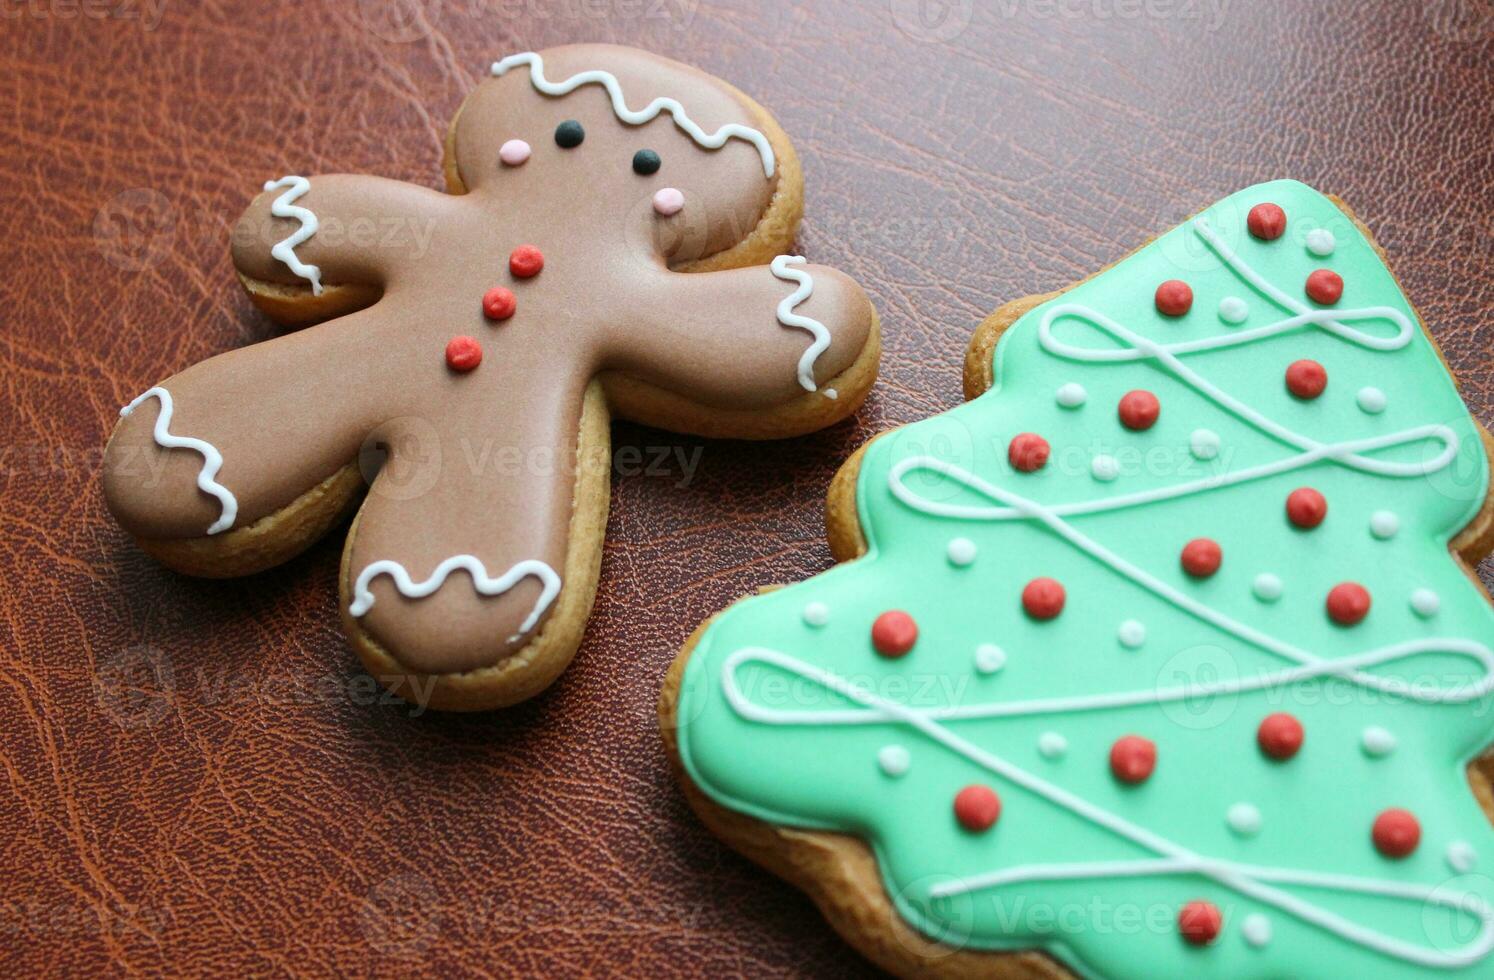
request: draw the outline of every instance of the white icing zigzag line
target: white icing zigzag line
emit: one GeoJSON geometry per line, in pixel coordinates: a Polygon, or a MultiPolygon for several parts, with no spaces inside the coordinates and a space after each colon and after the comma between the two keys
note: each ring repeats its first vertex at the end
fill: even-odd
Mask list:
{"type": "Polygon", "coordinates": [[[996,486],[965,470],[927,455],[902,460],[889,472],[889,492],[911,508],[938,516],[964,517],[942,512],[943,505],[930,503],[907,489],[901,478],[911,469],[933,470],[1013,509],[1025,518],[1037,519],[1080,551],[1105,564],[1121,576],[1140,585],[1185,612],[1245,642],[1289,660],[1306,665],[1330,664],[1331,668],[1317,673],[1336,673],[1361,686],[1429,703],[1462,703],[1494,690],[1494,653],[1482,644],[1458,638],[1423,641],[1440,645],[1423,648],[1409,643],[1330,662],[1234,619],[1176,589],[1089,538],[1060,517],[1052,509],[996,486]],[[1485,663],[1485,677],[1471,685],[1432,692],[1396,678],[1360,673],[1358,667],[1429,650],[1465,654],[1485,663]]]}
{"type": "Polygon", "coordinates": [[[452,572],[463,569],[470,574],[475,589],[479,594],[490,597],[504,594],[526,576],[536,577],[542,582],[542,592],[534,607],[509,641],[513,642],[532,629],[560,591],[561,579],[551,567],[543,561],[532,559],[518,562],[497,579],[489,577],[485,565],[475,556],[465,554],[450,557],[441,562],[427,580],[415,583],[401,563],[386,559],[373,562],[362,570],[354,584],[354,599],[349,608],[350,615],[361,617],[374,605],[375,599],[369,588],[370,581],[382,573],[392,578],[398,591],[407,598],[424,598],[436,592],[452,572]]]}
{"type": "MultiPolygon", "coordinates": [[[[1047,509],[1055,516],[1068,516],[1101,513],[1213,490],[1297,470],[1327,458],[1358,469],[1359,451],[1406,445],[1432,439],[1441,441],[1444,449],[1425,465],[1426,471],[1384,474],[1396,476],[1421,476],[1441,469],[1450,463],[1457,451],[1457,436],[1444,425],[1428,425],[1371,438],[1319,445],[1315,449],[1271,463],[1220,474],[1191,482],[1095,500],[1059,504],[1047,509]]],[[[927,501],[919,497],[901,481],[908,469],[939,468],[903,466],[900,462],[898,471],[889,480],[891,492],[906,503],[926,513],[959,519],[996,521],[1026,518],[1026,512],[1012,507],[987,507],[927,501]]],[[[964,471],[945,473],[981,493],[986,483],[978,478],[979,486],[964,480],[964,471]]]]}
{"type": "Polygon", "coordinates": [[[1374,951],[1423,966],[1451,969],[1480,961],[1494,948],[1494,910],[1473,892],[1456,893],[1404,883],[1230,863],[1201,856],[1037,776],[959,736],[922,713],[880,697],[864,687],[781,652],[759,647],[747,647],[733,652],[723,664],[722,685],[724,695],[738,715],[772,724],[840,724],[836,721],[805,720],[751,704],[736,685],[736,670],[743,662],[767,663],[816,683],[887,718],[906,724],[957,754],[1087,820],[1162,856],[1162,860],[1031,866],[936,885],[930,889],[931,898],[944,898],[1018,881],[1103,877],[1133,877],[1157,874],[1194,874],[1206,876],[1233,890],[1374,951]],[[1452,953],[1422,948],[1354,923],[1324,908],[1270,886],[1267,882],[1295,884],[1432,903],[1478,917],[1482,924],[1477,941],[1460,951],[1452,953]]]}
{"type": "MultiPolygon", "coordinates": [[[[831,345],[831,334],[821,322],[794,312],[795,308],[813,294],[813,278],[805,271],[790,267],[806,264],[802,256],[780,255],[770,263],[771,272],[777,279],[798,283],[798,288],[779,303],[776,312],[778,321],[786,326],[801,328],[811,333],[814,339],[799,360],[797,369],[799,384],[811,393],[817,389],[813,372],[814,361],[831,345]]],[[[833,390],[827,388],[826,397],[835,398],[833,390]]]]}
{"type": "MultiPolygon", "coordinates": [[[[1138,334],[1101,313],[1083,305],[1069,303],[1056,306],[1046,312],[1039,323],[1039,342],[1050,353],[1077,361],[1107,362],[1152,358],[1161,363],[1180,379],[1229,412],[1282,441],[1306,451],[1323,449],[1323,444],[1277,423],[1229,394],[1187,367],[1168,348],[1138,334]],[[1065,316],[1080,319],[1130,345],[1129,349],[1092,350],[1062,343],[1051,334],[1054,321],[1065,316]]],[[[1456,434],[1446,426],[1431,427],[1446,444],[1446,452],[1433,460],[1437,465],[1388,463],[1348,453],[1328,453],[1329,458],[1369,473],[1392,476],[1423,476],[1448,464],[1456,453],[1458,442],[1456,434]]],[[[1311,315],[1282,322],[1298,325],[1319,320],[1311,315]]],[[[1258,336],[1283,332],[1270,326],[1251,333],[1258,336]]],[[[1200,341],[1180,346],[1193,350],[1206,349],[1200,341]]]]}
{"type": "Polygon", "coordinates": [[[271,255],[289,267],[293,273],[310,281],[314,295],[321,295],[323,291],[319,266],[305,264],[296,256],[294,249],[314,235],[320,226],[314,212],[293,203],[310,189],[309,181],[304,177],[289,175],[277,181],[266,182],[263,189],[268,191],[284,187],[286,191],[271,203],[271,214],[276,217],[297,219],[302,224],[298,230],[272,247],[271,255]]]}
{"type": "Polygon", "coordinates": [[[739,124],[723,125],[713,133],[707,135],[687,114],[680,102],[672,98],[658,97],[641,110],[633,111],[627,107],[618,79],[609,72],[598,70],[581,72],[559,83],[551,82],[545,78],[542,56],[534,51],[507,56],[491,66],[491,75],[500,76],[519,65],[529,65],[532,85],[539,91],[550,96],[563,96],[586,84],[600,84],[607,90],[616,117],[630,125],[639,125],[651,121],[662,111],[668,111],[676,125],[701,146],[708,149],[719,149],[731,138],[738,138],[751,143],[759,152],[766,177],[772,178],[775,168],[775,157],[769,141],[762,132],[739,124]]]}
{"type": "Polygon", "coordinates": [[[186,448],[197,452],[203,456],[204,462],[196,480],[198,488],[219,500],[221,508],[220,516],[207,530],[207,535],[214,535],[231,528],[237,516],[237,501],[233,494],[215,479],[223,463],[222,454],[211,444],[201,439],[172,435],[169,429],[174,410],[173,398],[164,387],[156,386],[146,391],[120,410],[120,417],[128,416],[147,399],[155,397],[161,405],[153,431],[154,441],[163,448],[186,448]]]}

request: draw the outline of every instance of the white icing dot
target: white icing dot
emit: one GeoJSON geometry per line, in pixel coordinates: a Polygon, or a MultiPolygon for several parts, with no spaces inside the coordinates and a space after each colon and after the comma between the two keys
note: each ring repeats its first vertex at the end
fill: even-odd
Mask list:
{"type": "Polygon", "coordinates": [[[977,551],[975,543],[967,538],[959,537],[951,540],[948,545],[947,550],[948,559],[952,565],[962,567],[970,565],[975,559],[977,551]]]}
{"type": "Polygon", "coordinates": [[[1361,737],[1363,751],[1371,757],[1380,758],[1388,755],[1394,751],[1397,745],[1397,740],[1387,729],[1377,726],[1371,726],[1364,729],[1361,737]]]}
{"type": "Polygon", "coordinates": [[[1385,410],[1387,403],[1387,397],[1382,390],[1372,386],[1366,386],[1357,393],[1356,400],[1360,409],[1369,414],[1379,414],[1385,410]]]}
{"type": "Polygon", "coordinates": [[[1393,512],[1382,510],[1372,513],[1370,520],[1370,530],[1374,537],[1383,540],[1390,539],[1396,535],[1400,526],[1399,519],[1393,512]]]}
{"type": "Polygon", "coordinates": [[[1190,438],[1190,449],[1193,456],[1202,461],[1212,460],[1218,455],[1221,444],[1221,440],[1217,433],[1207,429],[1198,429],[1193,432],[1190,438]]]}
{"type": "Polygon", "coordinates": [[[1331,255],[1335,251],[1336,243],[1334,235],[1329,230],[1320,228],[1308,232],[1306,238],[1306,249],[1315,256],[1324,257],[1331,255]]]}
{"type": "Polygon", "coordinates": [[[1041,734],[1038,740],[1038,748],[1041,755],[1050,760],[1062,757],[1068,749],[1068,743],[1065,737],[1056,732],[1049,731],[1041,734]]]}
{"type": "Polygon", "coordinates": [[[1256,576],[1252,584],[1252,591],[1256,598],[1263,602],[1275,602],[1283,595],[1283,585],[1281,579],[1274,574],[1263,573],[1256,576]]]}
{"type": "Polygon", "coordinates": [[[1270,921],[1264,914],[1254,913],[1245,917],[1242,923],[1242,935],[1251,946],[1259,948],[1267,945],[1273,936],[1270,921]]]}
{"type": "Polygon", "coordinates": [[[1119,464],[1115,457],[1105,454],[1101,454],[1094,457],[1091,467],[1093,478],[1102,482],[1111,482],[1119,476],[1119,464]]]}
{"type": "Polygon", "coordinates": [[[1055,396],[1057,403],[1064,408],[1076,408],[1084,404],[1087,397],[1087,393],[1083,386],[1074,382],[1062,384],[1057,390],[1055,396]]]}
{"type": "Polygon", "coordinates": [[[1428,618],[1437,614],[1440,608],[1440,597],[1433,591],[1426,588],[1417,588],[1410,595],[1410,606],[1417,615],[1423,618],[1428,618]]]}
{"type": "Polygon", "coordinates": [[[975,664],[977,671],[983,674],[990,674],[1001,670],[1006,661],[1006,653],[998,645],[986,643],[978,646],[975,653],[975,664]]]}
{"type": "Polygon", "coordinates": [[[838,399],[838,391],[834,388],[824,388],[822,391],[823,396],[829,400],[834,400],[838,399]]]}
{"type": "Polygon", "coordinates": [[[828,606],[824,602],[814,601],[805,605],[802,612],[802,616],[805,623],[813,627],[823,627],[828,622],[829,614],[828,606]]]}
{"type": "Polygon", "coordinates": [[[1467,873],[1473,870],[1477,862],[1477,854],[1471,844],[1462,840],[1457,840],[1449,844],[1446,854],[1446,862],[1452,870],[1459,873],[1467,873]]]}
{"type": "Polygon", "coordinates": [[[1219,302],[1218,313],[1220,319],[1227,323],[1236,325],[1244,322],[1249,317],[1249,308],[1247,303],[1239,297],[1230,296],[1223,299],[1219,302]]]}
{"type": "Polygon", "coordinates": [[[1241,836],[1254,836],[1261,830],[1262,818],[1259,809],[1252,804],[1241,802],[1230,807],[1226,816],[1227,822],[1232,831],[1241,836]]]}
{"type": "Polygon", "coordinates": [[[911,760],[909,751],[901,745],[892,744],[886,746],[879,750],[877,758],[878,765],[885,774],[891,777],[899,777],[905,774],[909,769],[911,760]]]}
{"type": "Polygon", "coordinates": [[[1133,619],[1122,622],[1118,630],[1118,639],[1123,646],[1132,649],[1139,648],[1146,640],[1146,627],[1140,622],[1133,619]]]}

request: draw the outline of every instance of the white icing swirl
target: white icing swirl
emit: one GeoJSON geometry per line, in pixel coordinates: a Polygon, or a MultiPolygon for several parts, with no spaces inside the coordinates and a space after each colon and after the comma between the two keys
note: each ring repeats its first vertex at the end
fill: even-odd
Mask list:
{"type": "Polygon", "coordinates": [[[419,583],[414,582],[402,563],[386,559],[373,562],[362,570],[354,585],[354,598],[349,607],[350,614],[360,618],[375,604],[375,598],[369,588],[371,581],[380,574],[389,576],[400,593],[408,598],[424,598],[436,592],[452,572],[462,569],[470,574],[475,590],[481,595],[490,597],[504,594],[525,577],[531,576],[539,579],[542,585],[541,595],[517,632],[508,638],[511,643],[530,631],[560,591],[561,579],[549,565],[542,561],[533,559],[518,562],[498,578],[490,577],[484,564],[475,556],[464,554],[447,558],[438,565],[429,578],[419,583]]]}
{"type": "Polygon", "coordinates": [[[186,448],[197,452],[203,456],[204,462],[196,481],[198,488],[218,499],[221,509],[219,518],[208,527],[206,534],[214,535],[233,527],[237,513],[236,497],[215,479],[223,463],[222,454],[210,443],[201,439],[172,435],[169,429],[174,410],[172,397],[164,387],[157,386],[146,391],[120,410],[120,417],[128,416],[147,399],[156,398],[161,406],[153,430],[154,441],[163,448],[186,448]]]}
{"type": "Polygon", "coordinates": [[[319,267],[302,262],[296,255],[294,249],[313,236],[320,226],[314,212],[293,203],[310,189],[309,181],[303,177],[291,175],[265,184],[263,190],[268,191],[283,187],[287,190],[271,203],[271,213],[274,217],[297,219],[301,226],[289,236],[271,247],[271,255],[291,269],[293,273],[310,281],[314,296],[323,293],[319,267]]]}
{"type": "Polygon", "coordinates": [[[614,115],[628,125],[641,125],[654,119],[662,112],[668,112],[677,126],[705,149],[719,149],[732,137],[749,142],[758,150],[766,178],[771,178],[775,170],[775,156],[767,137],[760,131],[738,124],[725,124],[709,135],[688,116],[681,103],[672,98],[658,97],[638,111],[628,109],[618,78],[602,69],[580,72],[561,82],[551,82],[545,78],[542,56],[534,51],[507,56],[491,66],[493,76],[501,76],[519,65],[529,65],[531,82],[535,89],[548,96],[563,96],[584,85],[595,84],[602,85],[609,95],[614,115]]]}

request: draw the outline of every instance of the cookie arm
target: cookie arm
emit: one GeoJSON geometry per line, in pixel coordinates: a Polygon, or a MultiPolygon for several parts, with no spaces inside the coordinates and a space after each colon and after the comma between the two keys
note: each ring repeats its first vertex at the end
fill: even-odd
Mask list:
{"type": "Polygon", "coordinates": [[[319,297],[329,288],[341,286],[382,286],[400,270],[420,260],[431,247],[435,234],[451,208],[451,198],[446,194],[399,181],[359,175],[330,175],[308,178],[292,175],[267,182],[234,226],[231,245],[232,262],[253,294],[256,285],[297,287],[319,297]]]}
{"type": "MultiPolygon", "coordinates": [[[[839,271],[784,255],[772,264],[712,273],[662,273],[663,281],[649,283],[650,296],[635,302],[655,312],[649,324],[626,326],[609,352],[607,368],[629,380],[665,393],[681,403],[720,413],[771,414],[809,398],[828,403],[843,398],[857,402],[875,376],[877,322],[874,309],[861,287],[839,271]]],[[[625,404],[619,410],[641,420],[675,428],[670,418],[654,418],[625,404]]]]}

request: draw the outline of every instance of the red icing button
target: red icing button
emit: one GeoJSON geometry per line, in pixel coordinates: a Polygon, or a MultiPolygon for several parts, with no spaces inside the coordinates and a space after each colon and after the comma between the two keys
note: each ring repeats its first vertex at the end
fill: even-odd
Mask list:
{"type": "Polygon", "coordinates": [[[445,349],[446,362],[452,370],[464,373],[475,369],[482,361],[482,350],[479,344],[474,338],[467,336],[456,336],[451,339],[445,349]]]}
{"type": "Polygon", "coordinates": [[[1027,614],[1033,618],[1041,620],[1050,620],[1059,615],[1064,608],[1066,596],[1063,586],[1056,580],[1046,577],[1032,579],[1024,588],[1022,594],[1022,604],[1027,614]]]}
{"type": "Polygon", "coordinates": [[[1334,621],[1342,625],[1355,625],[1364,619],[1371,607],[1371,595],[1362,585],[1350,581],[1337,585],[1329,592],[1326,603],[1327,612],[1334,621]]]}
{"type": "Polygon", "coordinates": [[[1000,798],[992,789],[983,785],[971,785],[962,789],[956,796],[954,802],[954,811],[956,818],[963,827],[974,832],[982,832],[991,828],[998,820],[1002,807],[1000,798]]]}
{"type": "Polygon", "coordinates": [[[1328,507],[1326,499],[1319,491],[1309,487],[1295,489],[1288,497],[1286,503],[1286,513],[1291,523],[1298,528],[1311,529],[1320,525],[1325,518],[1328,507]]]}
{"type": "Polygon", "coordinates": [[[1372,839],[1375,847],[1385,856],[1396,859],[1407,857],[1417,849],[1421,835],[1421,828],[1415,816],[1404,809],[1392,808],[1384,811],[1376,817],[1372,830],[1372,839]]]}
{"type": "Polygon", "coordinates": [[[1150,428],[1158,419],[1160,412],[1160,403],[1154,394],[1148,391],[1137,389],[1129,392],[1120,399],[1118,412],[1121,423],[1127,428],[1134,431],[1143,431],[1150,428]]]}
{"type": "Polygon", "coordinates": [[[1306,282],[1306,292],[1309,298],[1322,305],[1332,305],[1337,303],[1341,297],[1345,283],[1338,274],[1326,269],[1318,269],[1310,274],[1306,282]]]}
{"type": "Polygon", "coordinates": [[[1222,914],[1216,905],[1203,899],[1187,903],[1180,911],[1178,917],[1178,928],[1184,940],[1189,944],[1195,946],[1206,946],[1213,942],[1221,932],[1223,921],[1222,914]]]}
{"type": "Polygon", "coordinates": [[[517,278],[529,278],[538,274],[544,266],[544,258],[541,252],[537,247],[530,245],[522,245],[515,248],[510,255],[509,262],[510,271],[517,278]]]}
{"type": "Polygon", "coordinates": [[[1110,754],[1110,766],[1115,777],[1122,782],[1129,784],[1139,784],[1148,779],[1155,769],[1157,753],[1155,744],[1149,740],[1137,735],[1128,735],[1119,739],[1113,744],[1110,754]]]}
{"type": "Polygon", "coordinates": [[[499,285],[487,290],[482,299],[482,307],[484,315],[491,320],[500,321],[510,318],[516,310],[516,298],[512,291],[499,285]]]}
{"type": "Polygon", "coordinates": [[[1282,208],[1272,203],[1263,203],[1252,208],[1247,217],[1247,224],[1250,234],[1258,239],[1269,241],[1277,239],[1286,231],[1287,217],[1282,208]]]}
{"type": "Polygon", "coordinates": [[[1285,713],[1274,713],[1265,718],[1258,727],[1257,740],[1262,751],[1271,758],[1280,761],[1291,759],[1300,749],[1304,740],[1304,729],[1300,722],[1292,715],[1285,713]]]}
{"type": "Polygon", "coordinates": [[[1193,292],[1188,284],[1180,280],[1169,280],[1159,285],[1155,294],[1155,301],[1158,311],[1167,316],[1181,317],[1190,311],[1193,300],[1193,292]]]}
{"type": "Polygon", "coordinates": [[[871,634],[872,643],[877,652],[886,657],[894,658],[903,656],[911,650],[917,640],[918,628],[913,618],[907,613],[900,610],[890,610],[879,615],[872,625],[871,634]]]}
{"type": "Polygon", "coordinates": [[[1189,541],[1183,548],[1181,554],[1181,564],[1186,573],[1197,578],[1206,578],[1218,571],[1222,561],[1222,549],[1218,543],[1208,538],[1199,538],[1189,541]]]}
{"type": "Polygon", "coordinates": [[[1301,399],[1313,399],[1319,396],[1326,387],[1328,380],[1326,369],[1318,362],[1308,359],[1301,359],[1288,366],[1285,375],[1286,384],[1291,394],[1301,399]]]}
{"type": "Polygon", "coordinates": [[[1021,433],[1010,441],[1008,453],[1010,463],[1016,469],[1023,472],[1033,472],[1044,466],[1050,456],[1050,446],[1044,438],[1033,433],[1021,433]]]}

